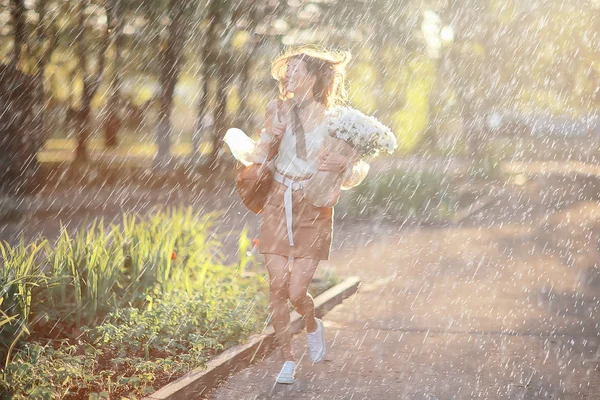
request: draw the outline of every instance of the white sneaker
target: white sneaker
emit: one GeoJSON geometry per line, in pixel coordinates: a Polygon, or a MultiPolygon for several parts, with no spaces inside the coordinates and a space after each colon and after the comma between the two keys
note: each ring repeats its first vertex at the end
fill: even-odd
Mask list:
{"type": "Polygon", "coordinates": [[[281,370],[278,375],[276,379],[276,383],[285,384],[291,384],[295,383],[295,370],[296,366],[295,362],[291,361],[285,361],[281,370]]]}
{"type": "Polygon", "coordinates": [[[317,324],[317,328],[316,332],[306,333],[309,350],[310,359],[315,363],[322,361],[325,357],[326,351],[326,345],[324,332],[324,328],[322,320],[316,319],[317,324]]]}

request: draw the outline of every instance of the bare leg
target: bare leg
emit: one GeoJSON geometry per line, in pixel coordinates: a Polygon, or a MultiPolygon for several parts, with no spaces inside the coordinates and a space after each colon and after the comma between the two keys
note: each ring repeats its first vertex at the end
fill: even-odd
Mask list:
{"type": "Polygon", "coordinates": [[[277,340],[281,348],[283,361],[294,361],[294,357],[291,348],[290,314],[287,301],[289,297],[289,284],[290,280],[289,261],[287,257],[273,254],[265,254],[265,260],[270,280],[270,306],[273,324],[277,340]]]}
{"type": "Polygon", "coordinates": [[[296,311],[303,316],[306,326],[306,332],[314,332],[317,328],[315,317],[314,302],[312,297],[308,292],[308,288],[319,263],[319,259],[303,258],[295,258],[292,264],[292,269],[290,279],[289,292],[289,296],[296,311]]]}

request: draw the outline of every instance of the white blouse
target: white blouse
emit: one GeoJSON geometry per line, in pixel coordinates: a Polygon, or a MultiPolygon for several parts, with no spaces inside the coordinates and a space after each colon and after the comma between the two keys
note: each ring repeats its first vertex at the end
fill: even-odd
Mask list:
{"type": "MultiPolygon", "coordinates": [[[[274,160],[274,166],[276,170],[283,174],[288,175],[293,177],[304,178],[315,173],[319,167],[319,157],[325,138],[328,134],[326,127],[326,120],[324,120],[310,132],[305,132],[306,147],[307,153],[307,161],[297,157],[296,146],[296,138],[289,123],[282,137],[281,142],[276,156],[274,160]]],[[[361,183],[366,176],[369,170],[369,165],[365,162],[361,160],[354,163],[352,167],[347,170],[345,176],[341,189],[347,190],[361,183]]],[[[252,162],[259,163],[264,163],[267,157],[271,136],[264,127],[261,131],[259,140],[254,151],[249,158],[252,162]]]]}

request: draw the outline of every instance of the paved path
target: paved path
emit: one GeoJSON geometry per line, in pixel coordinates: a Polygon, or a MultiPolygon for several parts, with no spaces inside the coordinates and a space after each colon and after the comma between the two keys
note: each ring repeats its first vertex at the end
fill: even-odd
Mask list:
{"type": "Polygon", "coordinates": [[[322,264],[321,268],[331,268],[341,275],[358,275],[364,283],[359,292],[326,315],[324,321],[330,350],[324,363],[312,366],[307,356],[304,334],[296,335],[292,344],[296,355],[301,360],[296,385],[273,385],[273,380],[281,365],[277,353],[231,377],[208,397],[213,400],[248,399],[371,399],[600,399],[600,270],[596,264],[600,258],[597,246],[600,229],[600,208],[596,202],[583,202],[571,211],[564,210],[540,223],[494,223],[486,227],[466,226],[456,228],[403,230],[355,249],[335,252],[331,260],[322,264]]]}

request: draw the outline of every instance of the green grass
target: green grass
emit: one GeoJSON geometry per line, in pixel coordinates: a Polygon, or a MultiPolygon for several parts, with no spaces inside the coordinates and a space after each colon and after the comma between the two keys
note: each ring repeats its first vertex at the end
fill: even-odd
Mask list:
{"type": "Polygon", "coordinates": [[[147,219],[125,214],[120,225],[107,225],[96,219],[84,230],[72,235],[64,229],[55,244],[42,238],[12,247],[5,243],[0,246],[1,255],[0,332],[4,368],[0,385],[19,398],[68,398],[82,391],[87,393],[126,389],[141,395],[157,379],[165,381],[169,375],[163,368],[167,363],[177,364],[169,369],[178,373],[203,363],[211,355],[245,339],[249,333],[259,330],[266,318],[266,279],[260,274],[248,272],[255,263],[246,230],[240,234],[238,261],[232,265],[225,264],[220,238],[212,233],[220,213],[197,214],[190,209],[175,209],[165,211],[155,210],[147,219]]]}

